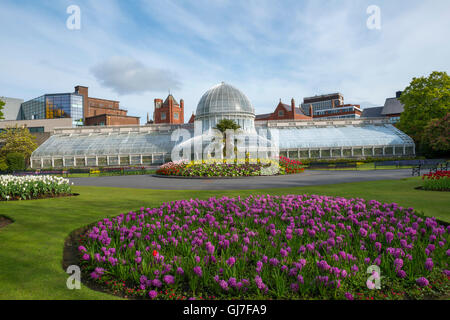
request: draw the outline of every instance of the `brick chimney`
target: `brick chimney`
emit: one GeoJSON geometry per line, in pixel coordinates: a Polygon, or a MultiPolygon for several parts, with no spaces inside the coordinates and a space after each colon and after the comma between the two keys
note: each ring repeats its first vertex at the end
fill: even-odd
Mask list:
{"type": "Polygon", "coordinates": [[[293,97],[291,100],[291,111],[294,112],[295,112],[295,101],[293,97]]]}

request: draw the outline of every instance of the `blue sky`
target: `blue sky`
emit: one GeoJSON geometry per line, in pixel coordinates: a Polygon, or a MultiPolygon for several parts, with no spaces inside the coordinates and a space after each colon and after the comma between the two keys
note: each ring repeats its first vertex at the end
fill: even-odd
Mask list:
{"type": "Polygon", "coordinates": [[[120,100],[122,106],[145,121],[147,112],[153,114],[153,98],[166,98],[169,89],[176,99],[185,99],[186,119],[194,111],[203,93],[214,85],[222,81],[232,84],[247,95],[259,113],[272,112],[280,98],[287,103],[294,97],[298,106],[305,96],[339,91],[344,94],[346,103],[358,103],[365,107],[383,105],[386,98],[405,88],[413,77],[427,75],[435,70],[448,72],[450,68],[450,43],[448,35],[450,30],[450,0],[328,0],[248,0],[136,1],[96,0],[89,1],[41,0],[1,0],[0,5],[0,96],[30,99],[46,93],[71,92],[76,84],[90,87],[90,96],[120,100]],[[66,26],[67,15],[66,10],[69,5],[78,5],[81,10],[81,30],[69,30],[66,26]],[[365,24],[369,16],[366,11],[369,5],[378,5],[381,11],[381,30],[369,30],[365,24]]]}

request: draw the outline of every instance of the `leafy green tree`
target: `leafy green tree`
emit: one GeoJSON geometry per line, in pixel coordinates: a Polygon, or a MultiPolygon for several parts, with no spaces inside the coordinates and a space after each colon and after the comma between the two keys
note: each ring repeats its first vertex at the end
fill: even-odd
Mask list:
{"type": "Polygon", "coordinates": [[[19,153],[23,154],[26,159],[29,159],[32,153],[38,146],[36,143],[36,137],[32,135],[26,127],[20,127],[17,125],[14,127],[8,127],[4,132],[0,133],[0,140],[4,146],[0,150],[0,155],[5,156],[10,153],[19,153]]]}
{"type": "Polygon", "coordinates": [[[20,171],[24,170],[26,166],[25,159],[24,155],[21,153],[13,152],[6,154],[6,161],[8,166],[8,170],[11,171],[20,171]]]}
{"type": "Polygon", "coordinates": [[[449,155],[450,151],[450,112],[441,119],[435,119],[431,120],[424,130],[422,138],[422,144],[429,147],[434,154],[439,155],[449,155]]]}
{"type": "Polygon", "coordinates": [[[4,119],[4,115],[2,110],[3,110],[5,103],[5,102],[0,99],[0,120],[3,119],[4,119]]]}
{"type": "MultiPolygon", "coordinates": [[[[218,123],[214,129],[218,130],[222,133],[223,137],[223,145],[226,146],[227,137],[226,135],[226,131],[231,129],[232,130],[237,131],[235,130],[241,129],[241,126],[237,124],[234,120],[228,119],[223,119],[218,122],[218,123]]],[[[234,141],[232,146],[235,152],[236,152],[236,147],[235,145],[236,141],[234,141]]],[[[224,147],[223,152],[223,156],[226,157],[226,147],[224,147]]]]}
{"type": "Polygon", "coordinates": [[[2,172],[7,171],[8,167],[6,160],[6,158],[1,156],[0,157],[0,172],[2,172]]]}
{"type": "Polygon", "coordinates": [[[427,77],[413,78],[410,84],[403,92],[399,99],[404,105],[404,111],[401,115],[398,127],[403,131],[414,139],[416,143],[421,143],[424,130],[432,119],[441,119],[450,112],[450,76],[445,72],[433,72],[427,77]]]}

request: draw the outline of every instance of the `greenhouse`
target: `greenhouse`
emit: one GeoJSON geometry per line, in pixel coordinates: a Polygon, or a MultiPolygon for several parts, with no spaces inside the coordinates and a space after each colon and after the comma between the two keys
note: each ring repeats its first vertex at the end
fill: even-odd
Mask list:
{"type": "MultiPolygon", "coordinates": [[[[298,159],[319,158],[349,158],[395,156],[411,156],[415,154],[415,145],[411,138],[383,119],[366,120],[362,119],[349,121],[342,119],[337,120],[301,121],[292,122],[274,121],[255,122],[254,109],[246,96],[237,89],[229,85],[222,83],[205,92],[197,107],[196,124],[162,126],[158,125],[126,127],[93,127],[54,130],[56,132],[31,155],[31,167],[38,168],[86,167],[111,166],[148,165],[160,164],[172,160],[172,150],[188,150],[190,159],[199,159],[194,147],[197,141],[201,141],[202,154],[204,158],[204,148],[211,140],[212,130],[220,119],[233,119],[242,126],[241,135],[247,137],[243,146],[247,150],[251,149],[251,141],[258,141],[258,145],[268,142],[277,147],[277,151],[280,155],[298,159]],[[184,129],[183,140],[171,138],[176,129],[184,129]]],[[[218,159],[223,155],[214,151],[213,155],[218,154],[218,159]]]]}

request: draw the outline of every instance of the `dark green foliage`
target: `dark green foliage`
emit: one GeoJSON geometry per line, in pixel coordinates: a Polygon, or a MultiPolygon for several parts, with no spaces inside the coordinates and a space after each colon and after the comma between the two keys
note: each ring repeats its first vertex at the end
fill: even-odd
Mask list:
{"type": "Polygon", "coordinates": [[[433,72],[427,77],[413,78],[410,84],[403,92],[399,99],[404,105],[404,111],[401,115],[398,125],[399,129],[403,131],[415,140],[418,151],[424,153],[428,150],[434,148],[428,145],[429,141],[423,140],[426,128],[433,119],[443,119],[450,111],[450,78],[446,72],[433,72]]]}
{"type": "Polygon", "coordinates": [[[8,170],[11,171],[20,171],[24,170],[26,166],[25,163],[25,158],[23,154],[14,152],[6,155],[6,162],[8,166],[8,170]]]}

